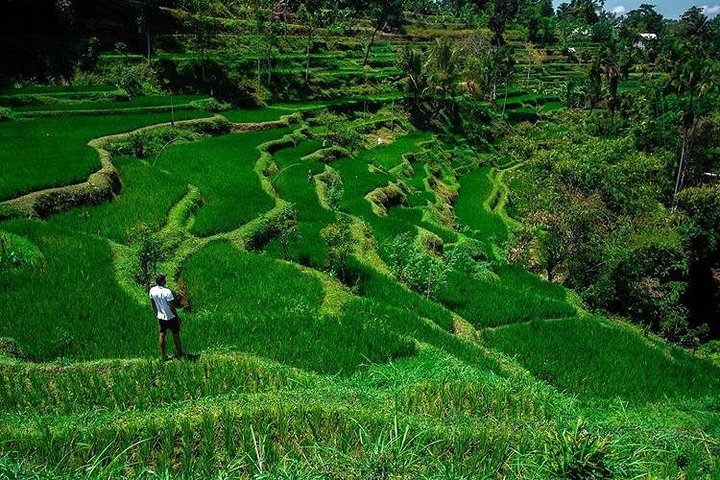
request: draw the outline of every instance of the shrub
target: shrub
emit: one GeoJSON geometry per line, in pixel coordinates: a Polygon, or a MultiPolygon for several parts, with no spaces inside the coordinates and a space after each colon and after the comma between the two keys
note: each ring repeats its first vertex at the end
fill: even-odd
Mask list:
{"type": "Polygon", "coordinates": [[[445,253],[444,258],[449,268],[467,273],[480,280],[499,280],[499,278],[493,271],[486,252],[482,244],[475,240],[467,240],[455,245],[445,253]]]}
{"type": "Polygon", "coordinates": [[[123,55],[127,52],[128,48],[127,44],[123,42],[117,42],[114,46],[114,52],[120,55],[123,55]]]}
{"type": "Polygon", "coordinates": [[[333,169],[327,168],[324,173],[317,177],[325,184],[325,199],[327,202],[329,208],[334,211],[338,211],[337,210],[344,194],[344,185],[341,176],[333,169]]]}
{"type": "Polygon", "coordinates": [[[161,241],[150,228],[144,225],[138,225],[130,235],[137,243],[137,259],[134,274],[135,279],[137,283],[147,289],[151,287],[158,272],[158,265],[165,258],[161,241]]]}
{"type": "Polygon", "coordinates": [[[418,248],[411,239],[409,234],[402,234],[395,237],[389,245],[389,265],[396,278],[427,298],[434,298],[437,293],[447,282],[447,273],[448,269],[445,264],[418,248]]]}
{"type": "Polygon", "coordinates": [[[245,79],[228,79],[226,83],[218,88],[218,97],[223,100],[228,102],[237,107],[248,108],[258,108],[265,105],[264,97],[261,87],[255,82],[245,79]]]}
{"type": "Polygon", "coordinates": [[[12,119],[12,110],[8,108],[4,107],[0,107],[0,122],[12,119]]]}
{"type": "Polygon", "coordinates": [[[546,447],[545,455],[547,469],[557,478],[565,478],[571,480],[586,480],[591,479],[596,480],[613,478],[613,474],[608,465],[608,461],[611,454],[609,437],[601,437],[588,431],[582,423],[578,422],[574,428],[558,433],[553,431],[549,432],[549,443],[546,447]]]}
{"type": "Polygon", "coordinates": [[[132,133],[125,139],[113,143],[106,147],[111,152],[116,154],[134,156],[138,158],[146,158],[160,153],[168,145],[180,141],[190,141],[199,139],[199,134],[189,130],[167,127],[148,130],[144,130],[132,133]]]}
{"type": "Polygon", "coordinates": [[[290,260],[289,249],[290,244],[299,240],[300,238],[298,227],[299,226],[297,212],[292,206],[283,209],[275,221],[279,232],[278,236],[278,240],[282,248],[283,256],[284,260],[290,260]]]}
{"type": "Polygon", "coordinates": [[[204,110],[211,112],[219,112],[227,110],[233,107],[228,103],[222,102],[212,97],[204,99],[196,100],[190,103],[190,105],[197,109],[204,110]]]}
{"type": "Polygon", "coordinates": [[[350,220],[346,216],[341,216],[336,222],[329,225],[322,229],[320,233],[321,237],[326,243],[328,254],[327,253],[326,269],[336,275],[343,283],[347,284],[351,283],[348,266],[348,262],[353,250],[354,240],[350,230],[351,224],[350,220]]]}
{"type": "Polygon", "coordinates": [[[150,66],[145,63],[140,63],[134,65],[120,64],[114,65],[109,74],[110,79],[119,87],[126,91],[130,97],[134,97],[154,93],[160,90],[159,82],[155,70],[150,66]]]}

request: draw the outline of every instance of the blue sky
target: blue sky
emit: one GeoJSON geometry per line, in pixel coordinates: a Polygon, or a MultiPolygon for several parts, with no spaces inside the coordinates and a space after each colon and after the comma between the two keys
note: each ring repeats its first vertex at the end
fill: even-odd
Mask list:
{"type": "MultiPolygon", "coordinates": [[[[685,11],[694,5],[704,7],[707,15],[712,17],[720,13],[720,0],[705,0],[701,1],[685,0],[606,0],[605,5],[606,10],[622,13],[636,8],[642,3],[646,3],[656,5],[656,9],[666,17],[673,18],[677,18],[685,11]]],[[[569,0],[554,0],[555,7],[564,1],[569,2],[569,0]]]]}

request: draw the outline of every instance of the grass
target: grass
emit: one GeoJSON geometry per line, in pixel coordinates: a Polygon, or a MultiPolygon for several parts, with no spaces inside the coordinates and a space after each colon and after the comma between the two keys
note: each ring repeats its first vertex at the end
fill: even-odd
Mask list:
{"type": "MultiPolygon", "coordinates": [[[[406,232],[415,241],[419,227],[438,235],[449,252],[473,237],[497,248],[509,235],[501,217],[492,213],[493,182],[489,167],[461,176],[454,214],[468,230],[453,231],[433,219],[435,195],[426,188],[425,156],[418,155],[411,172],[390,173],[406,153],[420,151],[429,134],[414,132],[394,142],[331,162],[345,183],[339,210],[366,223],[377,242],[362,243],[367,255],[350,259],[355,284],[345,287],[321,271],[327,254],[319,232],[337,216],[321,207],[312,176],[324,171],[326,165],[305,157],[323,146],[318,140],[305,140],[272,153],[280,172],[270,177],[279,198],[295,205],[301,238],[291,244],[287,262],[277,239],[259,253],[242,251],[230,243],[215,241],[189,255],[178,267],[194,311],[181,313],[186,349],[201,353],[199,360],[163,363],[147,357],[157,356],[155,321],[140,288],[128,288],[127,265],[118,265],[116,242],[129,242],[127,230],[141,220],[155,230],[164,224],[169,210],[192,185],[199,188],[205,204],[188,217],[187,225],[197,237],[230,231],[266,213],[277,201],[262,189],[255,169],[259,145],[292,131],[285,129],[229,135],[169,146],[157,159],[115,158],[124,187],[114,202],[57,214],[46,221],[13,220],[0,225],[28,254],[28,261],[0,275],[0,477],[21,478],[409,478],[428,479],[493,478],[555,478],[589,459],[603,463],[615,478],[715,478],[720,472],[720,433],[717,409],[720,385],[718,368],[619,323],[595,317],[579,318],[564,289],[496,259],[484,275],[452,270],[434,301],[409,290],[386,273],[374,250],[387,262],[389,241],[406,232]],[[409,206],[391,206],[384,217],[375,214],[364,197],[369,191],[402,180],[410,187],[409,206]],[[12,360],[4,337],[14,338],[23,350],[45,364],[12,360]],[[455,314],[475,324],[477,332],[455,314]]],[[[48,181],[65,181],[95,167],[60,161],[86,143],[70,127],[79,126],[84,135],[107,128],[121,128],[151,116],[115,115],[38,121],[0,123],[0,131],[52,125],[66,137],[55,140],[56,149],[28,143],[52,161],[35,164],[48,181]]],[[[270,121],[293,111],[318,108],[318,102],[227,112],[234,122],[270,121]]],[[[455,184],[457,164],[442,166],[443,180],[455,184]]],[[[22,166],[22,141],[13,138],[16,157],[5,157],[22,166]]],[[[197,238],[178,237],[189,250],[204,243],[197,238]]],[[[19,177],[13,173],[4,183],[18,189],[19,177]]],[[[326,102],[343,106],[350,98],[326,102]]]]}
{"type": "MultiPolygon", "coordinates": [[[[0,171],[0,201],[12,198],[39,189],[61,186],[84,181],[90,173],[98,169],[100,165],[96,151],[86,145],[89,140],[114,133],[126,132],[148,125],[170,121],[169,113],[144,113],[142,114],[108,115],[93,117],[75,117],[12,121],[0,123],[0,144],[4,145],[0,153],[0,163],[3,167],[0,171]]],[[[207,117],[208,113],[196,110],[176,111],[176,120],[207,117]]]]}
{"type": "Polygon", "coordinates": [[[140,305],[117,285],[113,268],[113,255],[106,241],[35,221],[22,220],[3,223],[2,229],[27,238],[37,246],[44,256],[44,263],[36,267],[7,272],[0,276],[3,320],[0,324],[0,337],[13,337],[23,350],[39,361],[47,361],[61,356],[78,360],[108,357],[128,357],[152,354],[155,349],[154,321],[149,305],[140,305]],[[30,300],[30,292],[43,292],[30,300]]]}
{"type": "Polygon", "coordinates": [[[61,102],[45,105],[31,105],[16,107],[12,109],[18,113],[33,112],[94,112],[101,111],[110,113],[116,110],[123,110],[165,107],[169,108],[173,105],[177,108],[188,108],[190,102],[208,97],[201,95],[176,95],[172,96],[164,95],[147,96],[139,97],[126,101],[119,102],[106,100],[102,101],[71,101],[61,102]]]}
{"type": "MultiPolygon", "coordinates": [[[[299,230],[299,240],[292,243],[288,252],[289,258],[298,263],[320,268],[324,265],[327,254],[325,244],[320,235],[321,229],[335,220],[335,214],[322,208],[318,199],[315,180],[308,182],[308,174],[315,175],[322,173],[325,167],[321,162],[302,159],[308,155],[323,147],[319,140],[305,140],[295,147],[282,149],[272,154],[280,170],[272,179],[273,184],[280,198],[292,203],[300,223],[299,230]]],[[[267,251],[278,258],[284,255],[278,240],[273,240],[267,247],[267,251]]]]}
{"type": "Polygon", "coordinates": [[[539,320],[500,328],[484,333],[489,346],[515,357],[536,376],[581,399],[609,399],[616,398],[635,403],[661,402],[668,399],[698,398],[720,394],[720,369],[696,358],[676,347],[670,347],[658,341],[647,339],[634,329],[597,317],[556,320],[539,320]]]}
{"type": "Polygon", "coordinates": [[[169,209],[187,192],[187,183],[181,178],[174,176],[167,172],[154,167],[148,162],[132,157],[119,157],[112,160],[119,172],[122,183],[121,193],[113,202],[90,207],[78,207],[53,216],[49,222],[54,225],[61,226],[69,231],[93,234],[122,243],[129,243],[132,229],[141,223],[155,231],[159,230],[164,224],[169,209]]]}
{"type": "Polygon", "coordinates": [[[319,281],[292,266],[269,257],[237,251],[227,244],[213,243],[191,258],[183,270],[183,277],[189,286],[196,310],[200,312],[187,321],[187,336],[204,339],[205,346],[221,345],[259,354],[290,365],[326,373],[350,372],[366,362],[381,362],[414,352],[414,344],[387,330],[379,323],[365,317],[346,314],[343,319],[319,315],[318,311],[323,298],[323,289],[319,281]]]}
{"type": "Polygon", "coordinates": [[[172,145],[157,158],[157,168],[167,171],[171,175],[199,188],[203,199],[203,205],[197,215],[191,232],[199,236],[208,236],[222,232],[230,231],[246,223],[274,206],[274,200],[262,190],[258,176],[253,169],[260,153],[256,146],[290,132],[288,128],[274,130],[236,134],[230,134],[193,143],[172,145]]]}
{"type": "Polygon", "coordinates": [[[460,223],[471,230],[470,235],[490,245],[501,245],[506,241],[508,236],[507,227],[501,218],[490,210],[488,202],[495,187],[491,177],[492,167],[483,167],[477,171],[460,177],[460,188],[457,200],[454,206],[455,213],[460,223]]]}
{"type": "Polygon", "coordinates": [[[459,314],[479,328],[492,327],[521,322],[537,318],[557,318],[576,314],[576,310],[566,301],[564,292],[560,286],[537,280],[529,273],[519,274],[511,268],[498,269],[498,279],[475,278],[467,273],[453,270],[448,275],[447,284],[442,287],[438,294],[438,301],[459,314]]]}
{"type": "Polygon", "coordinates": [[[280,120],[281,117],[293,113],[283,109],[272,106],[258,109],[239,109],[229,110],[221,112],[222,115],[232,122],[237,123],[255,123],[275,121],[280,120]]]}
{"type": "Polygon", "coordinates": [[[112,92],[118,89],[113,85],[74,85],[70,86],[50,85],[36,85],[34,86],[28,86],[21,88],[10,88],[0,90],[0,95],[46,94],[57,95],[57,94],[74,93],[85,93],[112,92]]]}

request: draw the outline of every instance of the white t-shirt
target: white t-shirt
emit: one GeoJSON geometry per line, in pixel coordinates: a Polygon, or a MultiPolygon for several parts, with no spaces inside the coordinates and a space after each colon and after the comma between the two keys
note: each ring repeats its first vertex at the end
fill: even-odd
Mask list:
{"type": "Polygon", "coordinates": [[[171,310],[169,302],[174,300],[172,293],[169,289],[161,286],[153,286],[149,292],[149,296],[154,302],[157,309],[157,318],[160,320],[172,320],[175,316],[171,310]]]}

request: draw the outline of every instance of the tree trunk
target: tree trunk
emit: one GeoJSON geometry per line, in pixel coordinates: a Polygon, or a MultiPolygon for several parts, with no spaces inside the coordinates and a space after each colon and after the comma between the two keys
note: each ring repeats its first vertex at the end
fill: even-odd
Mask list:
{"type": "Polygon", "coordinates": [[[674,192],[674,196],[678,195],[682,189],[684,181],[684,178],[687,160],[688,146],[688,139],[689,129],[686,127],[683,134],[683,141],[682,148],[676,179],[675,187],[674,192]]]}
{"type": "Polygon", "coordinates": [[[309,81],[309,77],[310,59],[310,43],[309,40],[306,46],[306,56],[305,75],[305,79],[306,85],[309,81]]]}
{"type": "Polygon", "coordinates": [[[363,63],[364,68],[367,64],[371,49],[372,45],[374,44],[374,42],[376,35],[380,28],[380,24],[377,24],[369,41],[367,45],[363,63]]]}

